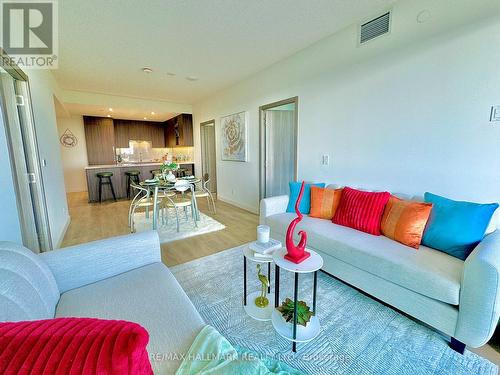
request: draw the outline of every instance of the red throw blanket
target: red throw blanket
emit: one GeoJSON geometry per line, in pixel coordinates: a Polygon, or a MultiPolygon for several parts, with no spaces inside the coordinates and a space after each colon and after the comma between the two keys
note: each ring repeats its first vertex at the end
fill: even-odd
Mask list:
{"type": "Polygon", "coordinates": [[[105,320],[90,318],[58,318],[46,320],[0,323],[0,374],[6,375],[37,374],[64,375],[91,374],[149,375],[153,373],[146,348],[149,338],[148,332],[141,326],[132,322],[113,320],[105,320]]]}

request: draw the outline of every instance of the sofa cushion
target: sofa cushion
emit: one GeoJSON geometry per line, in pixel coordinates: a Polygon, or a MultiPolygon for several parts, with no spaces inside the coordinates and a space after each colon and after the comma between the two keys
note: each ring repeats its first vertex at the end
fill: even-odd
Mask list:
{"type": "Polygon", "coordinates": [[[90,318],[58,318],[43,320],[0,323],[0,373],[4,375],[15,374],[48,374],[57,375],[80,374],[152,375],[152,370],[146,347],[148,340],[148,332],[138,324],[126,321],[106,320],[90,318]]]}
{"type": "Polygon", "coordinates": [[[422,241],[424,245],[440,250],[460,259],[465,260],[472,251],[483,238],[487,228],[495,211],[499,206],[497,203],[483,204],[453,200],[426,192],[424,196],[426,202],[432,203],[433,207],[422,241]]]}
{"type": "Polygon", "coordinates": [[[389,238],[416,249],[420,246],[423,233],[432,208],[432,204],[417,202],[406,200],[402,200],[392,195],[385,208],[381,223],[381,230],[382,234],[389,238]]]}
{"type": "Polygon", "coordinates": [[[62,294],[56,312],[56,317],[93,317],[107,319],[127,320],[142,325],[149,332],[150,340],[147,348],[149,353],[154,372],[164,374],[175,372],[182,360],[181,355],[187,352],[195,337],[205,325],[201,317],[168,268],[161,263],[155,263],[79,288],[71,290],[62,294]]]}
{"type": "MultiPolygon", "coordinates": [[[[455,305],[459,303],[460,283],[464,262],[439,251],[422,246],[420,246],[418,251],[410,251],[404,245],[383,236],[373,236],[350,228],[337,225],[327,220],[313,218],[305,216],[298,226],[296,230],[305,230],[308,235],[308,245],[312,248],[334,257],[372,274],[411,290],[437,300],[455,305]]],[[[265,221],[271,228],[271,236],[278,238],[283,237],[289,223],[296,215],[285,213],[269,216],[265,221]]]]}
{"type": "MultiPolygon", "coordinates": [[[[310,210],[311,202],[310,200],[311,196],[310,190],[311,186],[314,186],[324,188],[326,184],[322,183],[314,183],[316,184],[304,183],[304,190],[301,201],[299,205],[299,211],[304,214],[309,214],[310,210]]],[[[290,192],[290,196],[287,208],[287,212],[295,212],[295,206],[299,196],[302,182],[290,182],[289,185],[290,192]]]]}
{"type": "Polygon", "coordinates": [[[336,224],[349,227],[368,233],[375,235],[380,235],[380,224],[385,206],[390,197],[390,193],[386,192],[371,192],[361,191],[347,187],[343,189],[338,208],[332,221],[336,224]]]}
{"type": "Polygon", "coordinates": [[[334,216],[339,204],[342,193],[342,189],[334,189],[322,188],[314,186],[311,186],[311,203],[310,216],[323,219],[327,219],[331,220],[334,216]]]}
{"type": "Polygon", "coordinates": [[[40,258],[49,268],[53,274],[61,294],[69,290],[100,281],[124,272],[150,264],[161,262],[161,252],[158,234],[154,231],[146,231],[146,232],[130,234],[94,241],[40,254],[40,258]]]}
{"type": "Polygon", "coordinates": [[[54,278],[51,272],[45,263],[41,261],[40,257],[24,247],[18,244],[2,241],[0,244],[0,321],[13,321],[32,320],[53,318],[54,316],[56,305],[59,299],[59,291],[54,278]]]}

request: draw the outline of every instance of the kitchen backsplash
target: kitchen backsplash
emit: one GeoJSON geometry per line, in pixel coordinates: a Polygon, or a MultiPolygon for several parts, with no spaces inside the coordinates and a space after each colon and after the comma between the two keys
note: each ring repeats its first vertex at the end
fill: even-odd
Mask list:
{"type": "Polygon", "coordinates": [[[174,161],[192,161],[194,156],[193,147],[160,148],[153,148],[151,142],[145,141],[129,141],[129,148],[117,148],[116,153],[117,157],[120,156],[123,162],[158,162],[166,159],[174,161]]]}

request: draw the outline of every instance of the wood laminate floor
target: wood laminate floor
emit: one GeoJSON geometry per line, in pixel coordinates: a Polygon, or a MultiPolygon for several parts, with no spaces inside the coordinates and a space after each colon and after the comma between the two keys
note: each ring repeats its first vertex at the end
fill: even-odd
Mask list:
{"type": "MultiPolygon", "coordinates": [[[[182,263],[246,243],[256,239],[256,227],[258,223],[258,216],[249,212],[221,201],[217,201],[217,213],[214,214],[208,210],[207,200],[199,198],[198,202],[200,210],[226,226],[224,230],[187,238],[162,245],[162,258],[165,264],[170,266],[182,263]]],[[[108,201],[101,203],[87,203],[87,192],[82,193],[68,193],[68,199],[69,213],[71,217],[71,221],[62,244],[64,247],[130,233],[127,222],[130,200],[108,201]]]]}
{"type": "MultiPolygon", "coordinates": [[[[258,225],[258,216],[247,211],[221,201],[217,201],[217,214],[210,213],[205,199],[199,199],[199,206],[200,210],[226,226],[224,230],[201,235],[177,241],[162,245],[162,259],[164,263],[170,266],[182,263],[205,256],[255,240],[256,236],[256,225],[258,225]]],[[[128,212],[130,201],[124,200],[89,204],[86,192],[68,194],[68,204],[71,221],[62,244],[64,247],[130,233],[127,223],[128,212]]],[[[496,333],[488,345],[475,349],[470,350],[488,359],[494,363],[500,366],[500,333],[496,333]]]]}

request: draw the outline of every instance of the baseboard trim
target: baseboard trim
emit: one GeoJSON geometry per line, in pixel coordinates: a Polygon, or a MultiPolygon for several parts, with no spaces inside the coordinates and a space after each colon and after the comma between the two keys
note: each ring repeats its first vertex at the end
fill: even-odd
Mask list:
{"type": "Polygon", "coordinates": [[[217,200],[233,205],[237,207],[245,210],[255,214],[259,214],[259,209],[252,206],[246,205],[247,204],[242,204],[239,202],[234,201],[225,197],[221,196],[218,193],[217,198],[217,200]]]}
{"type": "Polygon", "coordinates": [[[71,222],[71,218],[68,214],[65,224],[58,240],[57,239],[56,247],[53,248],[55,249],[59,249],[61,246],[67,231],[69,226],[71,222]]]}

